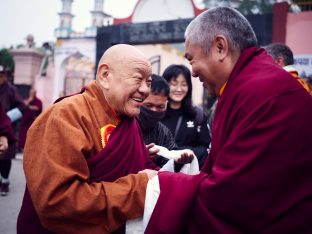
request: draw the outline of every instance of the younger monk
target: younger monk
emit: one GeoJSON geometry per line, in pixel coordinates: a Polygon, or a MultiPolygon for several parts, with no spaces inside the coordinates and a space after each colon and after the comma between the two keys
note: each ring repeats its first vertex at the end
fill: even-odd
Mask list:
{"type": "Polygon", "coordinates": [[[210,94],[219,97],[213,124],[211,149],[208,159],[203,166],[201,174],[194,176],[164,172],[159,174],[160,196],[145,233],[279,233],[312,233],[311,217],[312,205],[312,146],[312,99],[308,92],[287,72],[280,68],[264,50],[256,48],[257,40],[253,30],[246,18],[234,9],[225,7],[210,8],[194,19],[186,29],[185,56],[191,64],[193,77],[198,77],[210,94]]]}
{"type": "MultiPolygon", "coordinates": [[[[149,159],[149,154],[143,141],[139,127],[134,117],[139,114],[141,105],[150,92],[151,77],[151,65],[142,53],[133,46],[120,44],[109,48],[100,60],[95,81],[90,83],[80,94],[65,98],[54,105],[38,117],[28,131],[24,154],[24,168],[27,186],[17,225],[17,233],[110,233],[122,226],[127,219],[132,219],[142,216],[146,185],[148,180],[146,173],[134,174],[146,168],[157,168],[149,159]]],[[[150,177],[154,174],[149,171],[150,177]]]]}

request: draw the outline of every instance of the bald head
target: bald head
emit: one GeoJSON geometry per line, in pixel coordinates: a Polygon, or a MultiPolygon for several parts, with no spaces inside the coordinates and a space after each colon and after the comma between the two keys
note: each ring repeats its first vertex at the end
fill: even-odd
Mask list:
{"type": "Polygon", "coordinates": [[[115,112],[120,115],[136,116],[139,114],[140,108],[145,98],[149,95],[151,82],[151,64],[141,51],[133,46],[124,44],[119,44],[109,48],[103,55],[99,63],[96,77],[96,81],[99,87],[101,88],[106,99],[115,112]]]}
{"type": "Polygon", "coordinates": [[[129,63],[141,61],[142,63],[146,63],[151,69],[151,67],[150,63],[144,54],[139,50],[135,47],[130,45],[124,44],[117,44],[107,49],[101,58],[99,62],[99,68],[102,64],[106,64],[112,69],[113,69],[117,66],[118,70],[119,69],[121,65],[129,64],[129,63]]]}

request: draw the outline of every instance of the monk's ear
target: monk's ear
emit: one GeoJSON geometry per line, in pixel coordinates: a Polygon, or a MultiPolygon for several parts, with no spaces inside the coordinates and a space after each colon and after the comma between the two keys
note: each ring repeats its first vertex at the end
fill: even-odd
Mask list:
{"type": "Polygon", "coordinates": [[[213,48],[216,53],[218,60],[221,62],[227,57],[229,50],[228,42],[226,38],[222,35],[217,35],[214,40],[213,44],[213,48]]]}
{"type": "Polygon", "coordinates": [[[102,63],[99,67],[97,72],[97,76],[96,78],[98,82],[102,87],[102,88],[107,89],[109,89],[109,78],[110,70],[108,65],[104,63],[102,63]]]}
{"type": "Polygon", "coordinates": [[[286,66],[285,65],[285,62],[283,57],[282,56],[278,56],[275,58],[275,62],[282,67],[286,66]]]}

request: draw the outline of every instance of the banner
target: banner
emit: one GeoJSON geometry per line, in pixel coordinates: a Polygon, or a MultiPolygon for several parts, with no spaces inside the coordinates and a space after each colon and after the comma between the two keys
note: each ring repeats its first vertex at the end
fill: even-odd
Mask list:
{"type": "Polygon", "coordinates": [[[308,77],[312,79],[312,54],[306,55],[307,54],[303,55],[295,55],[294,58],[294,64],[298,71],[300,77],[303,78],[308,78],[308,77]]]}

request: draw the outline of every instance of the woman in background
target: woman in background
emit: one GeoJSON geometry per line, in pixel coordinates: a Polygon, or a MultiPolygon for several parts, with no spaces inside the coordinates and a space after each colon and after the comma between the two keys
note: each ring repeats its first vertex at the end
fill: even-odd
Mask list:
{"type": "Polygon", "coordinates": [[[211,141],[209,130],[207,126],[207,118],[204,114],[202,108],[194,106],[192,102],[192,87],[190,70],[185,65],[171,65],[164,70],[163,76],[168,82],[170,87],[169,100],[165,116],[162,120],[162,123],[166,125],[171,131],[180,150],[181,149],[192,149],[196,156],[197,156],[200,168],[203,164],[208,154],[207,150],[211,141]]]}
{"type": "Polygon", "coordinates": [[[36,97],[36,91],[34,88],[30,88],[28,98],[24,101],[26,106],[21,122],[19,131],[18,150],[21,153],[23,149],[25,144],[27,131],[31,125],[37,117],[42,111],[42,103],[40,99],[36,97]]]}

